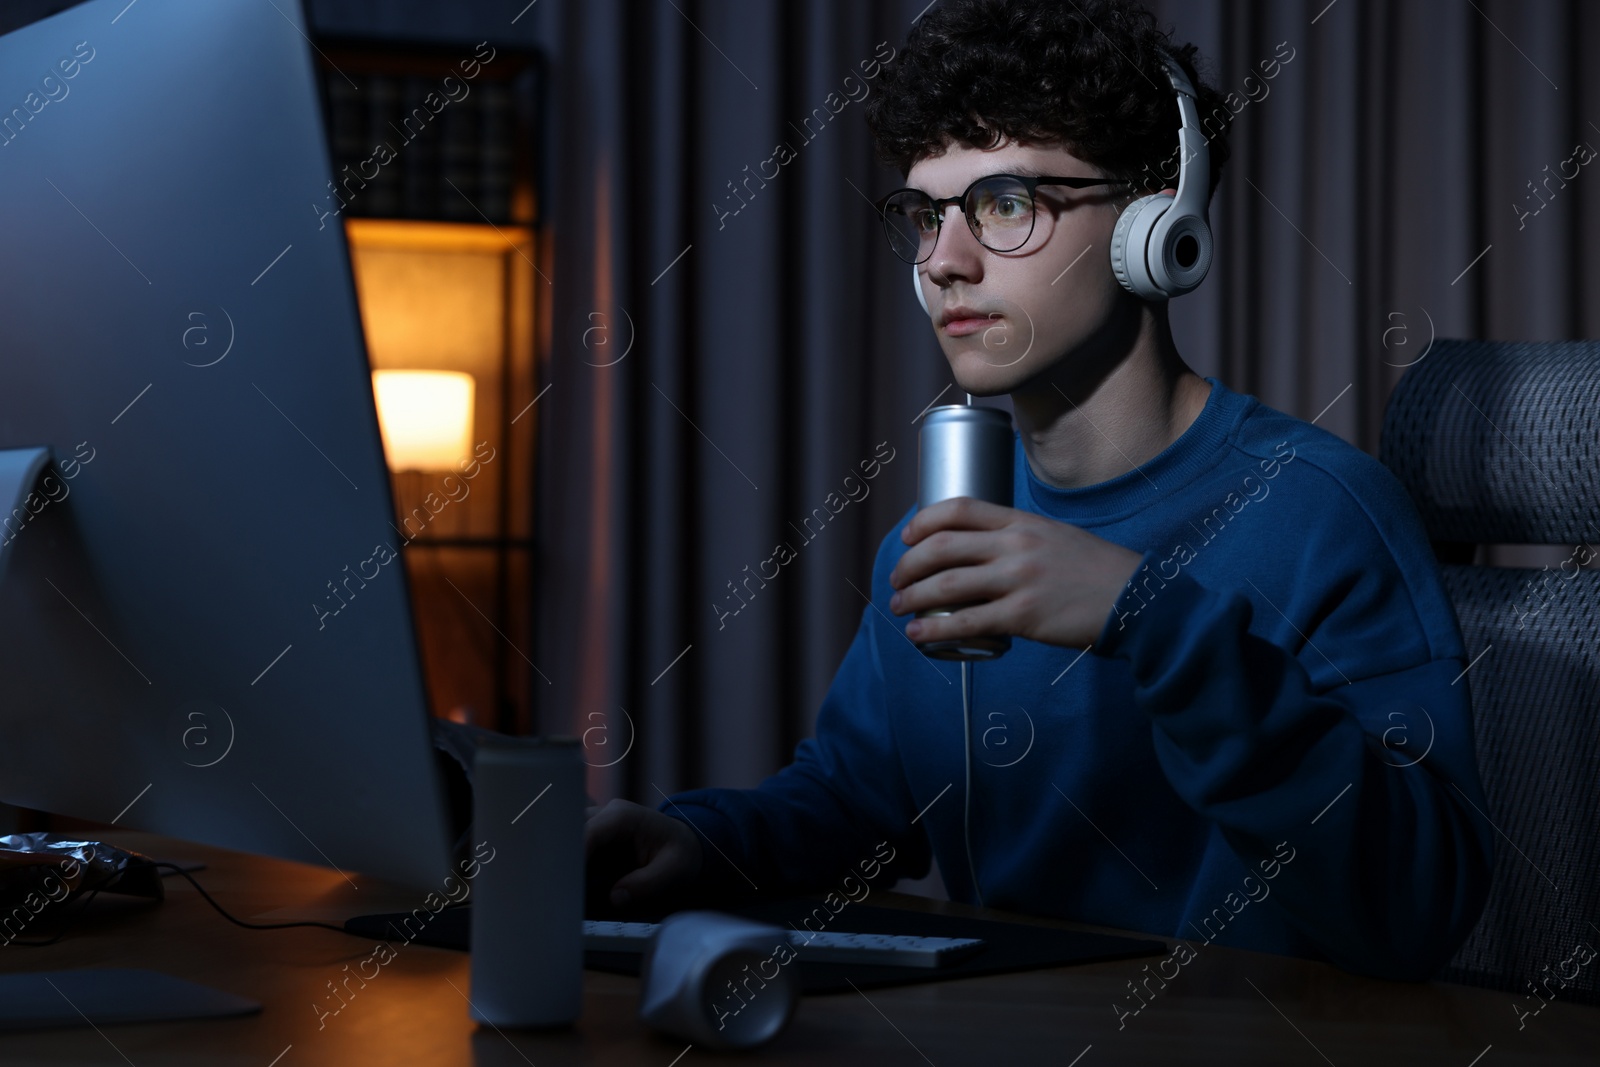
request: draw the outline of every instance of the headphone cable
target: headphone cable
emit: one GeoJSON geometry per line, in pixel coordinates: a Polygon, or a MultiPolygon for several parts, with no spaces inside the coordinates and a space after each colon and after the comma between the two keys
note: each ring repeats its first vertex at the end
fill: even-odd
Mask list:
{"type": "Polygon", "coordinates": [[[979,908],[985,906],[975,866],[971,833],[972,781],[971,725],[972,679],[971,662],[965,660],[961,661],[965,766],[965,794],[963,818],[963,836],[969,875],[979,908]]]}

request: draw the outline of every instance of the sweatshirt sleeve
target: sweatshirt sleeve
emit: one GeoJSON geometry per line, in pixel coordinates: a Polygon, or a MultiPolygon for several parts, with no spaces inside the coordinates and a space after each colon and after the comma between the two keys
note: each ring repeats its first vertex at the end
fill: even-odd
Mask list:
{"type": "MultiPolygon", "coordinates": [[[[1435,570],[1403,577],[1388,554],[1377,571],[1347,557],[1342,568],[1321,558],[1320,589],[1292,603],[1274,602],[1256,588],[1208,589],[1185,571],[1166,581],[1147,604],[1124,589],[1094,649],[1131,665],[1136,706],[1152,720],[1155,754],[1174,789],[1192,808],[1213,821],[1242,862],[1251,867],[1270,858],[1279,842],[1293,849],[1294,862],[1283,866],[1271,896],[1328,960],[1350,971],[1397,979],[1426,979],[1447,962],[1474,924],[1486,899],[1493,844],[1474,755],[1469,699],[1455,618],[1433,619],[1434,632],[1455,635],[1451,641],[1428,641],[1411,584],[1424,582],[1423,611],[1449,611],[1435,570]]],[[[1308,568],[1288,588],[1317,584],[1308,568]]],[[[1157,558],[1147,551],[1136,577],[1157,558]]]]}
{"type": "Polygon", "coordinates": [[[922,829],[912,823],[915,812],[887,711],[884,677],[877,649],[878,609],[869,604],[820,709],[814,737],[798,744],[793,762],[752,789],[708,788],[678,794],[661,803],[660,811],[688,822],[703,836],[703,890],[715,896],[774,891],[795,893],[837,888],[846,874],[865,879],[871,889],[887,889],[901,876],[919,877],[927,873],[932,854],[922,829]]]}

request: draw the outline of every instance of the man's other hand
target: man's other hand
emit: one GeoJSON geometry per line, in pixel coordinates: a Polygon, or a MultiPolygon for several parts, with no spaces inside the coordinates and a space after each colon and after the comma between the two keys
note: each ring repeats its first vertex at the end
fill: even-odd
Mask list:
{"type": "Polygon", "coordinates": [[[615,798],[603,807],[588,808],[585,832],[587,894],[591,900],[604,900],[619,908],[639,903],[664,903],[691,887],[702,867],[701,845],[697,833],[687,823],[635,803],[615,798]]]}

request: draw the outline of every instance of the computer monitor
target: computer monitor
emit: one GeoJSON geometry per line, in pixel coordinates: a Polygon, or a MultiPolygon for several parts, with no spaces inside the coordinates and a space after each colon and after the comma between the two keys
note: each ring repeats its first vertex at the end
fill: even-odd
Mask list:
{"type": "MultiPolygon", "coordinates": [[[[0,799],[13,804],[430,887],[447,871],[450,841],[444,791],[433,762],[422,674],[344,231],[326,212],[330,173],[305,21],[296,0],[93,0],[0,38],[0,449],[48,448],[55,461],[0,529],[0,799]]],[[[15,477],[27,455],[10,454],[15,477]]]]}

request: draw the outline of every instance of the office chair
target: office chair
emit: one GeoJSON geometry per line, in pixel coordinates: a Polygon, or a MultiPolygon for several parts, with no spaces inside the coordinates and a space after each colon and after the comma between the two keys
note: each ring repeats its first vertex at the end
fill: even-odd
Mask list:
{"type": "Polygon", "coordinates": [[[1438,978],[1510,991],[1528,1011],[1551,999],[1600,1004],[1600,958],[1579,967],[1574,947],[1600,950],[1600,570],[1579,565],[1600,551],[1600,342],[1525,343],[1441,340],[1404,374],[1387,404],[1379,457],[1409,490],[1440,559],[1442,578],[1465,640],[1476,747],[1488,808],[1498,839],[1490,892],[1482,918],[1438,978]],[[1526,544],[1576,546],[1561,565],[1537,569],[1471,565],[1477,545],[1526,544]]]}

